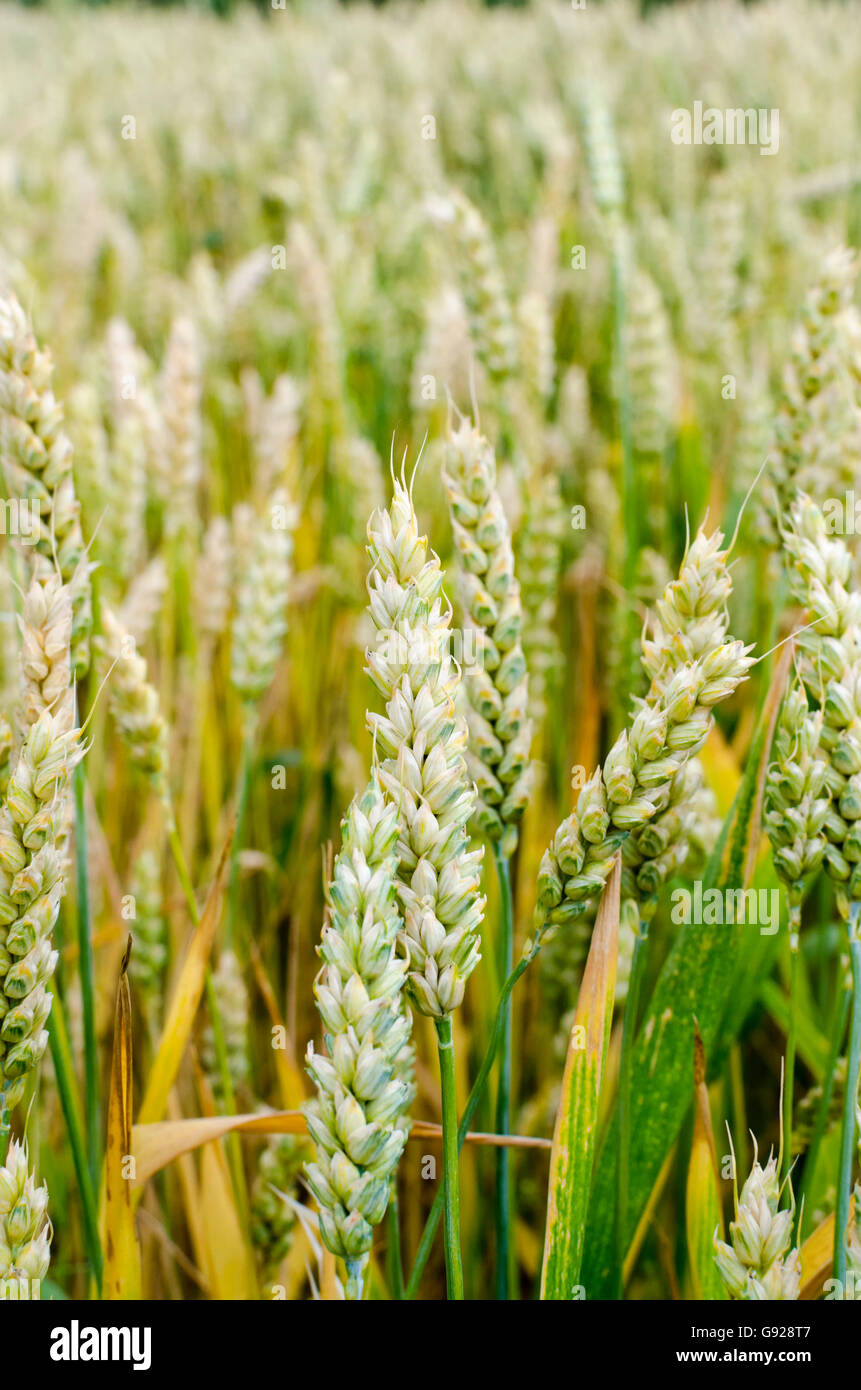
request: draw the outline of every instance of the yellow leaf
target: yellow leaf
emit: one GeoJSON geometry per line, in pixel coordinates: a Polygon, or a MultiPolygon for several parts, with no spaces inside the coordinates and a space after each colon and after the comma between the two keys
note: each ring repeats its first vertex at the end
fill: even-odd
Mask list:
{"type": "Polygon", "coordinates": [[[153,1063],[138,1119],[141,1125],[159,1121],[165,1111],[169,1094],[177,1074],[204,988],[206,969],[220,912],[232,830],[222,851],[217,871],[199,924],[193,934],[180,974],[158,1050],[153,1063]]]}
{"type": "MultiPolygon", "coordinates": [[[[141,1186],[156,1173],[182,1155],[233,1132],[305,1135],[307,1131],[304,1117],[300,1111],[265,1111],[237,1116],[210,1116],[134,1125],[132,1133],[132,1142],[136,1172],[135,1186],[141,1186]]],[[[502,1136],[469,1131],[465,1142],[480,1146],[497,1146],[550,1150],[551,1140],[540,1137],[513,1135],[502,1136]]],[[[441,1139],[441,1125],[432,1122],[414,1121],[409,1137],[412,1142],[441,1139]]]]}
{"type": "Polygon", "coordinates": [[[255,978],[273,1027],[283,1031],[283,1035],[288,1043],[286,1048],[272,1046],[283,1104],[288,1109],[298,1108],[305,1098],[305,1086],[302,1073],[296,1065],[291,1041],[278,1007],[272,987],[267,976],[256,944],[251,941],[250,956],[255,978]]]}
{"type": "Polygon", "coordinates": [[[207,1252],[206,1264],[213,1295],[220,1300],[256,1300],[258,1296],[257,1283],[237,1212],[227,1162],[219,1145],[205,1147],[201,1155],[201,1196],[206,1218],[203,1224],[203,1237],[207,1252]]]}
{"type": "Polygon", "coordinates": [[[706,1055],[699,1029],[694,1019],[694,1077],[695,1099],[694,1130],[688,1171],[686,1197],[686,1228],[690,1271],[694,1297],[698,1300],[717,1300],[726,1297],[714,1258],[714,1236],[716,1229],[723,1236],[718,1179],[718,1166],[711,1120],[708,1090],[706,1083],[706,1055]]]}
{"type": "Polygon", "coordinates": [[[741,781],[741,771],[736,757],[720,730],[719,726],[715,724],[698,756],[703,767],[706,782],[715,795],[721,820],[725,817],[731,808],[741,781]]]}

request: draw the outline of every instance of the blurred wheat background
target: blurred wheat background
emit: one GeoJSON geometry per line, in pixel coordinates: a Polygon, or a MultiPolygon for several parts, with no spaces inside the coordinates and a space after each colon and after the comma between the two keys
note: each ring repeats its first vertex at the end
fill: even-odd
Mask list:
{"type": "MultiPolygon", "coordinates": [[[[235,1298],[398,1297],[443,1180],[438,1028],[413,980],[408,1139],[370,1196],[368,1147],[337,1178],[305,1177],[323,1131],[301,1117],[333,1054],[315,999],[323,922],[338,924],[341,820],[389,749],[367,720],[389,697],[365,669],[380,640],[368,611],[368,573],[386,549],[367,529],[409,492],[416,533],[439,555],[456,638],[496,623],[462,575],[513,555],[511,636],[528,672],[502,822],[497,714],[469,724],[469,770],[485,813],[468,821],[484,905],[479,963],[457,956],[464,1002],[449,1006],[460,1114],[489,1044],[504,976],[541,925],[541,949],[512,992],[512,1029],[470,1120],[473,1133],[521,1136],[502,1161],[491,1144],[468,1141],[460,1158],[460,1237],[465,1297],[610,1297],[749,1296],[753,1270],[769,1298],[821,1290],[855,1150],[848,972],[856,896],[847,844],[853,757],[810,779],[807,764],[831,758],[826,680],[850,690],[842,731],[853,731],[857,542],[827,537],[809,510],[846,497],[858,474],[861,341],[852,304],[861,216],[861,30],[855,5],[706,3],[641,13],[634,5],[541,3],[508,10],[440,0],[422,5],[240,9],[224,20],[197,10],[0,8],[0,443],[8,497],[40,501],[41,538],[6,535],[2,576],[3,852],[0,939],[27,910],[35,922],[31,1013],[7,1027],[1,1263],[54,1297],[235,1298]],[[612,808],[632,798],[611,748],[672,667],[701,660],[712,639],[751,649],[699,705],[703,742],[644,785],[668,787],[591,837],[580,792],[600,765],[612,808]],[[779,932],[678,926],[669,894],[696,881],[782,891],[779,932]],[[695,106],[779,111],[779,146],[673,143],[671,114],[695,106]],[[612,966],[594,950],[591,981],[610,995],[606,1040],[587,1032],[598,1078],[589,1140],[570,1116],[589,1088],[569,1044],[590,942],[612,935],[612,966]],[[759,1152],[747,1203],[767,1223],[749,1260],[712,1249],[715,1227],[735,1216],[728,1121],[740,1192],[759,1152]],[[567,1184],[551,1142],[559,1115],[581,1136],[580,1213],[560,1205],[567,1184]],[[374,1243],[344,1264],[338,1245],[357,1181],[374,1243]],[[843,652],[776,645],[816,616],[843,652]],[[672,647],[694,607],[717,633],[672,647]],[[584,882],[575,810],[601,855],[584,882]],[[702,523],[734,548],[689,558],[702,523]],[[607,875],[619,896],[613,923],[594,926],[607,875]],[[58,747],[48,793],[34,789],[50,735],[58,747]],[[650,848],[637,834],[656,809],[665,819],[650,848]],[[22,1028],[33,1046],[19,1067],[7,1056],[22,1028]],[[781,1136],[780,1077],[795,1057],[781,1136]],[[576,1255],[548,1237],[582,1227],[576,1255]],[[513,943],[504,940],[507,883],[513,887],[513,943]],[[313,1079],[304,1068],[309,1039],[322,1059],[313,1079]],[[337,1220],[319,1222],[329,1179],[337,1220]],[[491,493],[496,511],[463,539],[491,493]],[[641,664],[643,623],[656,646],[641,664]]],[[[412,1295],[446,1297],[442,1232],[412,1295]]],[[[404,895],[391,887],[377,902],[405,959],[404,895]]],[[[24,949],[0,944],[4,976],[24,949]]]]}

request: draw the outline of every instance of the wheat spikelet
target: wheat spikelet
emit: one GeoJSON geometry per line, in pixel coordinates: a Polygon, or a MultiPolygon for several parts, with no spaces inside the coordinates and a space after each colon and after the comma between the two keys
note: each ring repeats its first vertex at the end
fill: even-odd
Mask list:
{"type": "Polygon", "coordinates": [[[562,542],[565,524],[564,509],[556,472],[549,470],[530,477],[524,521],[518,539],[517,565],[520,576],[524,618],[522,639],[529,675],[530,713],[536,726],[545,718],[550,685],[563,666],[563,658],[555,624],[557,608],[557,593],[562,560],[562,542]]]}
{"type": "Polygon", "coordinates": [[[528,290],[518,299],[516,310],[518,341],[518,359],[521,365],[521,380],[531,401],[545,406],[553,390],[555,370],[555,350],[553,320],[549,302],[545,295],[536,290],[528,290]]]}
{"type": "Polygon", "coordinates": [[[597,88],[590,86],[584,94],[580,107],[583,140],[592,194],[600,213],[613,217],[621,211],[624,201],[624,181],[613,119],[597,88]]]}
{"type": "Polygon", "coordinates": [[[669,323],[660,295],[653,281],[644,271],[638,270],[632,278],[629,303],[627,362],[630,398],[630,424],[632,445],[637,452],[646,455],[663,453],[672,437],[676,418],[677,372],[669,323]]]}
{"type": "Polygon", "coordinates": [[[77,729],[64,728],[59,718],[45,710],[29,729],[9,781],[6,798],[0,813],[0,948],[0,1110],[11,1110],[22,1096],[27,1076],[43,1057],[49,1037],[44,1027],[52,1005],[48,986],[58,960],[51,939],[64,889],[62,856],[57,843],[65,822],[64,804],[72,769],[83,754],[77,729]]]}
{"type": "Polygon", "coordinates": [[[134,947],[130,964],[130,974],[138,992],[144,1016],[152,1029],[161,1011],[168,951],[167,940],[167,920],[163,910],[159,858],[153,850],[147,849],[136,857],[130,883],[130,893],[134,900],[134,947]]]}
{"type": "Polygon", "coordinates": [[[214,644],[226,629],[231,605],[231,582],[233,571],[233,547],[230,524],[225,517],[216,516],[210,522],[205,531],[195,577],[195,608],[198,630],[206,641],[214,644]]]}
{"type": "MultiPolygon", "coordinates": [[[[239,961],[232,950],[222,950],[212,978],[224,1046],[227,1070],[234,1093],[246,1081],[249,1070],[248,1039],[248,995],[239,961]]],[[[213,1028],[210,1022],[204,1032],[202,1047],[202,1063],[215,1096],[221,1100],[225,1094],[213,1028]]]]}
{"type": "Polygon", "coordinates": [[[856,269],[853,253],[839,247],[826,258],[819,280],[808,293],[802,317],[793,334],[790,357],[785,369],[770,470],[776,497],[778,527],[788,515],[798,490],[828,494],[836,481],[833,442],[846,426],[846,412],[841,401],[846,373],[853,374],[854,314],[850,302],[856,269]]]}
{"type": "Polygon", "coordinates": [[[722,1280],[731,1298],[742,1301],[795,1301],[800,1296],[801,1262],[798,1250],[791,1247],[795,1205],[790,1192],[790,1206],[780,1210],[782,1189],[778,1179],[777,1162],[772,1154],[764,1169],[756,1159],[735,1206],[735,1219],[730,1222],[730,1244],[714,1238],[715,1260],[722,1280]]]}
{"type": "Polygon", "coordinates": [[[578,916],[588,898],[602,891],[616,852],[630,831],[640,831],[665,805],[675,777],[704,744],[713,723],[712,707],[733,692],[753,661],[743,643],[728,637],[726,603],[731,587],[720,531],[708,537],[701,530],[688,549],[678,578],[669,585],[657,605],[651,635],[643,638],[643,664],[651,683],[646,699],[637,701],[630,729],[622,732],[600,768],[580,790],[575,812],[562,822],[544,856],[539,872],[534,947],[548,929],[578,916]]]}
{"type": "Polygon", "coordinates": [[[449,438],[443,471],[456,546],[463,568],[460,585],[468,625],[464,635],[475,639],[477,651],[464,654],[466,688],[470,702],[467,765],[479,792],[477,823],[501,844],[502,853],[511,854],[517,843],[516,825],[527,804],[533,780],[529,757],[533,730],[528,715],[528,679],[521,639],[523,623],[519,584],[515,576],[510,530],[496,484],[496,467],[493,448],[466,420],[449,438]]]}
{"type": "Polygon", "coordinates": [[[510,307],[492,238],[484,219],[465,194],[456,189],[448,198],[432,201],[431,210],[437,219],[452,226],[460,253],[461,291],[470,319],[473,342],[477,354],[493,380],[500,381],[514,373],[516,366],[516,335],[510,307]]]}
{"type": "Polygon", "coordinates": [[[767,771],[764,824],[771,842],[775,868],[787,889],[791,931],[795,932],[806,885],[822,863],[827,846],[824,828],[829,809],[830,797],[826,786],[827,764],[818,754],[822,721],[821,713],[809,714],[806,694],[800,682],[793,685],[783,704],[774,742],[775,756],[767,771]]]}
{"type": "Polygon", "coordinates": [[[303,1141],[292,1135],[273,1136],[261,1151],[251,1194],[251,1238],[258,1258],[264,1285],[272,1283],[290,1247],[297,1219],[294,1209],[286,1199],[296,1194],[305,1148],[303,1141]]]}
{"type": "Polygon", "coordinates": [[[241,561],[243,568],[240,574],[232,633],[231,675],[234,687],[247,705],[253,705],[261,699],[272,682],[287,629],[286,611],[293,549],[292,534],[297,515],[284,490],[278,490],[270,500],[266,521],[261,520],[255,530],[253,540],[241,561]]]}
{"type": "Polygon", "coordinates": [[[50,1258],[51,1226],[47,1215],[48,1190],[46,1185],[37,1186],[29,1170],[28,1153],[25,1145],[11,1140],[4,1165],[0,1169],[0,1281],[6,1298],[20,1299],[39,1298],[38,1283],[47,1276],[50,1258]]]}
{"type": "Polygon", "coordinates": [[[160,480],[161,496],[166,505],[166,527],[171,536],[195,529],[197,513],[197,497],[202,469],[201,404],[202,385],[200,348],[197,330],[191,318],[183,316],[173,320],[163,367],[161,390],[165,451],[160,480]]]}
{"type": "Polygon", "coordinates": [[[317,1088],[317,1098],[305,1107],[308,1128],[315,1145],[315,1161],[305,1167],[309,1184],[320,1208],[320,1231],[327,1248],[350,1261],[351,1275],[348,1296],[357,1294],[360,1267],[387,1206],[391,1180],[408,1134],[406,1115],[414,1093],[409,1015],[401,1001],[408,965],[395,952],[401,923],[396,894],[398,819],[396,807],[387,801],[376,777],[351,805],[342,825],[342,845],[329,889],[330,918],[318,950],[325,964],[314,986],[323,1025],[328,1057],[308,1047],[307,1068],[317,1088]]]}
{"type": "MultiPolygon", "coordinates": [[[[797,634],[798,668],[809,699],[818,711],[813,722],[818,733],[816,756],[826,765],[822,789],[814,777],[818,801],[820,791],[832,797],[821,824],[828,842],[824,850],[824,867],[835,882],[838,907],[847,916],[850,901],[861,896],[861,682],[861,596],[851,589],[851,558],[844,539],[828,535],[823,513],[802,493],[791,508],[790,521],[783,534],[793,596],[806,608],[808,626],[797,634]]],[[[819,808],[812,808],[813,828],[819,827],[819,808]]],[[[780,864],[785,871],[791,864],[784,854],[780,864]]],[[[804,719],[798,699],[792,708],[804,719]]]]}
{"type": "Polygon", "coordinates": [[[71,588],[74,618],[71,662],[76,676],[84,675],[89,665],[89,636],[92,622],[89,572],[79,518],[80,508],[74,489],[71,443],[62,428],[62,410],[52,391],[53,365],[49,354],[39,349],[26,315],[15,298],[0,298],[0,448],[7,481],[13,495],[38,506],[37,534],[25,542],[34,573],[51,574],[58,565],[63,581],[71,588]]]}
{"type": "Polygon", "coordinates": [[[118,615],[122,626],[139,646],[146,642],[159,614],[168,585],[167,567],[162,555],[158,554],[141,570],[137,573],[130,583],[118,615]]]}
{"type": "Polygon", "coordinates": [[[33,578],[25,595],[19,622],[22,638],[21,662],[24,692],[24,720],[27,727],[35,723],[43,711],[48,710],[54,714],[61,729],[71,729],[74,722],[74,692],[72,686],[70,642],[73,619],[71,593],[56,574],[41,578],[33,578]]]}
{"type": "Polygon", "coordinates": [[[374,513],[368,525],[369,552],[373,565],[368,583],[371,615],[379,635],[378,647],[367,649],[367,670],[386,702],[386,714],[370,713],[367,721],[382,757],[379,780],[399,813],[399,890],[404,909],[403,946],[410,959],[409,990],[418,1010],[433,1017],[444,1017],[461,1004],[466,981],[478,962],[483,901],[479,891],[480,851],[470,851],[466,827],[476,809],[476,795],[468,780],[464,758],[468,740],[466,721],[454,711],[460,676],[450,651],[451,613],[439,562],[419,533],[411,499],[402,481],[395,480],[393,501],[387,510],[374,513]]]}
{"type": "Polygon", "coordinates": [[[167,728],[161,712],[158,693],[147,680],[147,663],[138,653],[135,641],[125,629],[109,605],[103,603],[100,610],[101,630],[97,645],[105,660],[111,664],[110,706],[121,736],[127,747],[133,764],[150,778],[163,800],[168,798],[167,773],[167,728]]]}
{"type": "MultiPolygon", "coordinates": [[[[432,411],[445,404],[447,392],[455,401],[466,401],[470,392],[470,369],[472,360],[469,317],[462,298],[455,288],[449,286],[431,300],[426,309],[424,335],[413,367],[412,384],[412,405],[416,411],[432,411]]],[[[483,385],[484,371],[479,362],[476,388],[480,391],[483,385]]]]}

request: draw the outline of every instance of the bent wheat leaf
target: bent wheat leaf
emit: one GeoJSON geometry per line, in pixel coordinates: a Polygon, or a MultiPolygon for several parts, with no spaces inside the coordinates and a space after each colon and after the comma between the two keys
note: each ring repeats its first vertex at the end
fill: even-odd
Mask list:
{"type": "Polygon", "coordinates": [[[621,873],[621,857],[617,854],[602,896],[571,1031],[552,1148],[541,1291],[542,1300],[569,1300],[579,1282],[586,1222],[596,1145],[599,1101],[611,1027],[617,968],[621,873]]]}
{"type": "MultiPolygon", "coordinates": [[[[263,1135],[282,1134],[307,1135],[307,1126],[302,1111],[262,1111],[236,1116],[210,1116],[135,1125],[132,1132],[132,1150],[135,1160],[135,1186],[139,1187],[157,1172],[185,1154],[234,1132],[263,1135]]],[[[479,1146],[550,1150],[552,1141],[541,1137],[516,1135],[498,1135],[469,1131],[464,1142],[479,1146]]],[[[441,1139],[442,1129],[438,1123],[417,1120],[412,1123],[408,1142],[441,1139]]]]}
{"type": "Polygon", "coordinates": [[[714,1234],[724,1235],[718,1183],[718,1169],[706,1079],[706,1056],[704,1046],[695,1020],[694,1051],[694,1083],[695,1097],[694,1130],[688,1171],[686,1195],[686,1229],[691,1282],[694,1297],[699,1300],[725,1299],[726,1295],[714,1258],[714,1234]]]}
{"type": "Polygon", "coordinates": [[[223,1301],[254,1300],[259,1296],[249,1250],[243,1236],[226,1159],[218,1144],[203,1148],[200,1158],[200,1183],[202,1204],[207,1218],[203,1226],[203,1236],[207,1251],[206,1267],[209,1273],[213,1297],[223,1301]]]}
{"type": "Polygon", "coordinates": [[[141,1298],[141,1269],[131,1192],[129,1163],[132,1152],[132,1028],[130,993],[127,972],[131,948],[131,937],[122,964],[116,999],[112,1063],[108,1104],[105,1176],[103,1297],[110,1300],[141,1298]]]}
{"type": "Polygon", "coordinates": [[[169,1094],[175,1080],[204,989],[206,970],[220,913],[232,833],[231,829],[222,850],[217,870],[199,924],[194,931],[184,960],[158,1050],[154,1060],[138,1118],[140,1125],[158,1122],[165,1111],[169,1094]]]}
{"type": "MultiPolygon", "coordinates": [[[[669,1151],[676,1140],[691,1101],[690,1066],[696,1014],[706,1051],[716,1065],[718,1058],[717,1042],[724,1048],[731,1039],[729,1029],[722,1035],[725,1015],[741,971],[741,949],[745,928],[739,925],[707,926],[691,922],[682,926],[657,981],[637,1039],[632,1068],[632,1133],[638,1137],[631,1155],[628,1210],[624,1218],[628,1242],[633,1235],[669,1151]]],[[[784,654],[766,694],[741,786],[704,875],[704,890],[717,886],[724,892],[749,886],[761,837],[759,811],[772,738],[788,668],[784,654]]],[[[618,1117],[606,1134],[589,1209],[582,1282],[592,1298],[611,1298],[615,1284],[613,1238],[618,1117]]]]}

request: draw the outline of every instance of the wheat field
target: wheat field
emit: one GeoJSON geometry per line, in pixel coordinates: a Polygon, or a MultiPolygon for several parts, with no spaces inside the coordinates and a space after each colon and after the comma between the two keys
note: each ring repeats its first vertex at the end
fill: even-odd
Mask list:
{"type": "Polygon", "coordinates": [[[288,5],[218,17],[186,9],[0,9],[0,545],[0,1284],[6,1297],[171,1300],[790,1300],[852,1298],[861,1258],[857,1092],[861,1039],[861,564],[855,494],[861,454],[861,317],[859,311],[861,25],[856,5],[708,1],[641,14],[632,4],[548,1],[511,9],[438,0],[422,5],[288,5]]]}

